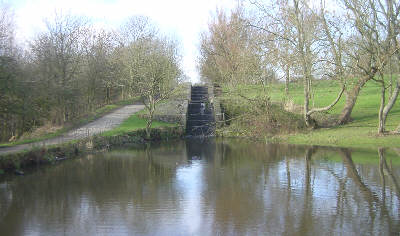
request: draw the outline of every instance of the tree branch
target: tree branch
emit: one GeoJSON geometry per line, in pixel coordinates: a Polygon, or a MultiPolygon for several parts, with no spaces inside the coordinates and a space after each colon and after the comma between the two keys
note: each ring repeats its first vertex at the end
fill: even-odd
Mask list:
{"type": "Polygon", "coordinates": [[[331,104],[325,107],[321,108],[316,108],[312,109],[306,113],[308,114],[306,115],[310,115],[316,112],[320,112],[329,110],[330,109],[337,104],[337,103],[340,99],[345,90],[345,85],[343,85],[341,90],[338,95],[335,101],[331,104]]]}

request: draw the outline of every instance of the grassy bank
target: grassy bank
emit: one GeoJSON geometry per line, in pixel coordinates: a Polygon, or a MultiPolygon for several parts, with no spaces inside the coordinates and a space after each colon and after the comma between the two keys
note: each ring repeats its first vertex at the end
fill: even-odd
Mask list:
{"type": "MultiPolygon", "coordinates": [[[[152,121],[151,138],[147,140],[145,129],[147,120],[139,116],[146,111],[141,111],[132,115],[118,126],[113,129],[94,136],[78,140],[74,140],[64,144],[49,146],[39,146],[32,148],[32,150],[23,151],[6,155],[0,155],[0,174],[7,170],[23,169],[32,165],[53,163],[62,160],[75,157],[82,154],[95,152],[100,150],[109,149],[117,146],[142,144],[154,141],[180,138],[184,136],[184,129],[177,124],[173,124],[159,121],[152,121]]],[[[115,105],[111,105],[106,108],[102,108],[101,111],[96,113],[96,117],[109,112],[120,107],[115,105]]],[[[85,122],[89,122],[95,118],[88,117],[85,122]]]]}
{"type": "MultiPolygon", "coordinates": [[[[139,117],[139,114],[135,114],[131,116],[117,127],[112,130],[108,131],[107,131],[101,134],[103,136],[109,136],[120,135],[133,131],[140,129],[142,129],[146,127],[147,121],[146,119],[139,117]]],[[[167,127],[173,127],[177,125],[175,124],[174,124],[158,121],[153,121],[152,124],[152,128],[167,127]]]]}
{"type": "MultiPolygon", "coordinates": [[[[372,148],[383,147],[400,147],[400,135],[393,135],[377,136],[378,117],[378,113],[380,94],[380,88],[375,82],[370,82],[362,89],[352,114],[353,121],[345,125],[328,128],[323,128],[312,130],[299,127],[298,129],[288,129],[283,125],[290,125],[290,122],[282,122],[282,132],[277,132],[272,135],[267,132],[244,132],[252,127],[241,121],[232,121],[231,124],[235,128],[229,127],[224,127],[220,133],[225,134],[232,133],[232,129],[238,130],[248,136],[253,136],[270,141],[297,144],[332,146],[372,148]]],[[[240,98],[239,93],[249,98],[254,98],[264,93],[262,86],[239,86],[233,90],[224,90],[224,94],[221,99],[227,109],[227,113],[246,114],[249,112],[244,107],[252,105],[246,99],[240,98]],[[229,108],[232,104],[231,100],[236,100],[240,101],[241,105],[233,105],[234,108],[229,108]]],[[[266,87],[267,95],[270,97],[273,104],[282,104],[289,100],[293,102],[295,106],[301,106],[303,103],[303,87],[299,84],[292,84],[290,88],[290,96],[285,96],[284,84],[274,84],[266,87]]],[[[313,98],[311,104],[315,107],[320,107],[329,105],[336,97],[339,90],[338,85],[330,81],[320,81],[314,83],[313,98]]],[[[400,124],[400,105],[398,101],[390,113],[386,125],[387,130],[395,130],[400,124]]],[[[330,111],[322,114],[320,117],[332,119],[338,116],[344,106],[345,99],[342,97],[338,104],[330,111]]],[[[252,122],[260,127],[251,129],[260,130],[264,126],[269,125],[261,113],[253,116],[259,122],[252,122]]],[[[297,121],[301,121],[301,115],[293,114],[297,121]]],[[[281,106],[280,110],[283,110],[281,105],[276,106],[281,106]]]]}
{"type": "Polygon", "coordinates": [[[136,98],[134,99],[126,100],[118,102],[114,104],[107,105],[97,109],[78,119],[70,122],[66,124],[62,127],[57,128],[55,131],[51,131],[51,127],[39,127],[42,131],[36,130],[38,131],[26,134],[17,141],[4,143],[0,143],[0,147],[9,147],[17,145],[37,142],[56,137],[73,129],[77,127],[82,126],[91,122],[105,115],[110,113],[119,108],[126,105],[132,104],[138,99],[136,98]]]}
{"type": "Polygon", "coordinates": [[[180,138],[184,136],[184,128],[177,126],[151,128],[151,138],[147,140],[145,129],[141,128],[112,135],[99,135],[79,140],[76,140],[65,144],[47,147],[37,147],[30,150],[6,155],[0,155],[0,174],[16,170],[23,170],[32,166],[55,163],[63,160],[81,156],[85,154],[93,153],[127,145],[142,145],[146,143],[163,140],[180,138]]]}

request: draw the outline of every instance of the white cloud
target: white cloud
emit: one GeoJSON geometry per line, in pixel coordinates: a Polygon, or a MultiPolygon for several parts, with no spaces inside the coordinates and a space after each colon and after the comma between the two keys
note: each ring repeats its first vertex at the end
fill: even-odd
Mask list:
{"type": "Polygon", "coordinates": [[[183,67],[185,71],[194,81],[198,80],[198,73],[195,66],[196,60],[198,53],[198,40],[200,32],[206,29],[210,14],[218,7],[223,7],[231,10],[235,5],[235,0],[146,0],[57,0],[10,0],[10,4],[15,10],[18,29],[17,38],[21,40],[32,38],[36,33],[45,29],[44,18],[51,18],[57,12],[68,13],[87,16],[96,24],[105,27],[116,27],[122,23],[128,17],[134,15],[144,15],[149,17],[155,21],[164,32],[177,36],[182,45],[183,59],[183,67]]]}

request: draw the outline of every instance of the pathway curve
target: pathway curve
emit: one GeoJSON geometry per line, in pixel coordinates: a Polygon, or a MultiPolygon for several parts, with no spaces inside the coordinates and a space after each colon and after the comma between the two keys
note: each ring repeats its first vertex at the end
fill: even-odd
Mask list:
{"type": "Polygon", "coordinates": [[[126,119],[133,114],[143,109],[145,105],[128,105],[113,111],[113,112],[102,117],[79,128],[74,129],[60,136],[50,139],[28,144],[23,144],[10,147],[0,148],[0,155],[2,155],[29,149],[34,147],[41,146],[46,146],[65,143],[73,140],[80,139],[113,129],[120,124],[126,119]]]}

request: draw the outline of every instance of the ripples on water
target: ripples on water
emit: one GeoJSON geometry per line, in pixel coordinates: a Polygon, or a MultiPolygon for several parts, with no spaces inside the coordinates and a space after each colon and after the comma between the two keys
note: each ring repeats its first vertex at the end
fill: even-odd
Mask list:
{"type": "Polygon", "coordinates": [[[37,169],[25,177],[12,177],[0,182],[0,235],[224,235],[398,235],[400,224],[399,196],[400,156],[397,150],[381,150],[374,152],[369,151],[282,145],[269,145],[241,140],[195,140],[177,141],[137,148],[114,150],[110,152],[66,161],[57,165],[37,169]]]}

